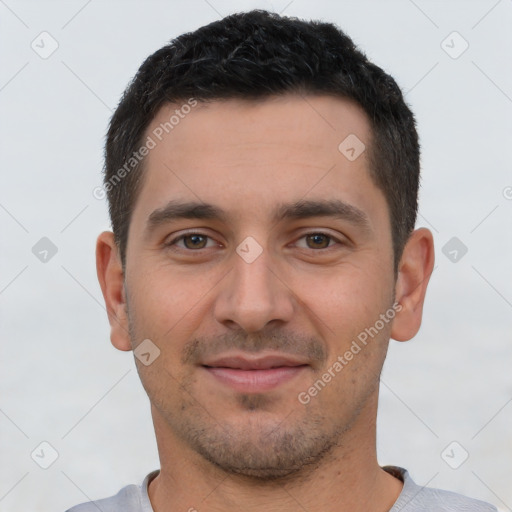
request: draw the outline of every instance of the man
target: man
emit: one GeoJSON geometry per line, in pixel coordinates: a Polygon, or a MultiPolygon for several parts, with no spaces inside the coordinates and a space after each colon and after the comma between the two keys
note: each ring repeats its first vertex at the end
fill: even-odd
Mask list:
{"type": "Polygon", "coordinates": [[[424,297],[435,259],[431,231],[415,227],[419,173],[419,148],[414,118],[393,79],[365,58],[348,37],[331,24],[301,21],[262,11],[235,14],[179,37],[145,60],[113,116],[107,138],[104,189],[108,195],[113,231],[100,234],[97,244],[97,270],[111,325],[111,340],[116,349],[134,351],[139,374],[150,401],[161,465],[139,484],[125,487],[116,496],[72,507],[71,512],[102,511],[146,512],[267,510],[325,512],[461,510],[496,511],[492,505],[446,491],[419,487],[404,468],[378,465],[375,445],[379,379],[390,339],[409,341],[420,327],[424,297]]]}

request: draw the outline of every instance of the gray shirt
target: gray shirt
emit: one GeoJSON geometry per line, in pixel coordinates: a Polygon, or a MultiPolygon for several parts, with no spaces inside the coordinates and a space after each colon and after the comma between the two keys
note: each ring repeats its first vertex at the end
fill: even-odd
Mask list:
{"type": "MultiPolygon", "coordinates": [[[[398,498],[389,512],[438,512],[442,511],[449,512],[497,512],[497,508],[488,503],[467,497],[453,492],[419,486],[412,479],[406,469],[395,466],[384,466],[383,469],[404,482],[403,488],[398,498]]],[[[129,485],[121,489],[115,496],[81,504],[70,508],[65,512],[154,512],[147,491],[149,482],[158,475],[159,470],[155,470],[147,475],[140,485],[129,485]]]]}

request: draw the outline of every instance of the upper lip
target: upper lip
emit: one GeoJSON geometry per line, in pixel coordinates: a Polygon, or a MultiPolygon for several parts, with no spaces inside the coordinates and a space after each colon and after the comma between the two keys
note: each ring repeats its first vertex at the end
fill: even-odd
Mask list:
{"type": "Polygon", "coordinates": [[[245,370],[262,370],[286,366],[290,367],[297,366],[308,365],[307,361],[294,356],[277,354],[275,355],[255,356],[243,355],[226,355],[202,362],[203,366],[214,367],[220,367],[245,370]]]}

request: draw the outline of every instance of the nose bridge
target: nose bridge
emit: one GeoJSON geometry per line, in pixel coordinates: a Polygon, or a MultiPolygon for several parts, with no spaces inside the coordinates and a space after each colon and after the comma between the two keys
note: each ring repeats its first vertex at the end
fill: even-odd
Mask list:
{"type": "MultiPolygon", "coordinates": [[[[244,257],[239,255],[235,258],[234,269],[235,276],[234,280],[236,289],[240,299],[246,300],[251,298],[258,298],[262,304],[271,301],[272,297],[271,291],[272,285],[272,280],[275,279],[272,269],[272,263],[267,250],[265,250],[252,261],[244,259],[244,257]]],[[[242,246],[239,250],[242,251],[242,246]]]]}
{"type": "Polygon", "coordinates": [[[293,308],[290,291],[277,276],[278,274],[276,267],[268,250],[248,240],[246,245],[242,242],[233,256],[232,269],[229,273],[217,298],[215,312],[218,321],[224,323],[235,323],[247,331],[257,331],[264,328],[266,324],[274,320],[289,321],[293,308]]]}

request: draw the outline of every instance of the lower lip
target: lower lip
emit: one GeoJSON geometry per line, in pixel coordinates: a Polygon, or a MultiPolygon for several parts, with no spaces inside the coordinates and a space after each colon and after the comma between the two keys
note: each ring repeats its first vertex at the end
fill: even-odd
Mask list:
{"type": "Polygon", "coordinates": [[[219,367],[204,367],[211,375],[221,382],[240,392],[263,392],[271,390],[291,380],[306,369],[308,365],[300,366],[287,366],[267,369],[255,370],[247,370],[219,367]]]}

